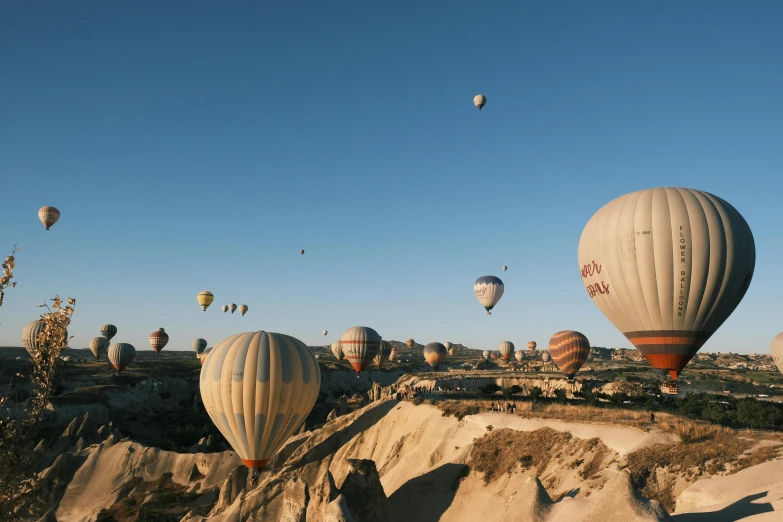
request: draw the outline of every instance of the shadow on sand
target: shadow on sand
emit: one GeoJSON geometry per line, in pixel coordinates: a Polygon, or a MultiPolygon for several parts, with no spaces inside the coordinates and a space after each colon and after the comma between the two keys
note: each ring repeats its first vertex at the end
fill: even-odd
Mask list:
{"type": "Polygon", "coordinates": [[[408,481],[394,492],[389,498],[391,520],[404,520],[408,522],[427,522],[440,519],[452,503],[457,491],[459,479],[463,476],[468,467],[463,464],[447,463],[429,472],[408,481]],[[410,506],[418,506],[413,511],[410,506]]]}
{"type": "Polygon", "coordinates": [[[689,513],[672,515],[671,519],[680,522],[734,522],[741,519],[764,513],[773,512],[774,509],[770,503],[754,503],[752,502],[766,496],[768,492],[761,492],[759,493],[747,496],[717,511],[700,513],[689,513]]]}

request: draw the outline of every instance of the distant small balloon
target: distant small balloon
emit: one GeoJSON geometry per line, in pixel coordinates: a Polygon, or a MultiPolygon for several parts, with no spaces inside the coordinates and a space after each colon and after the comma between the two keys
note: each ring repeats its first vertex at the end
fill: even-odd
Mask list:
{"type": "Polygon", "coordinates": [[[491,357],[491,352],[488,350],[484,350],[482,353],[482,355],[485,360],[489,360],[491,357]]]}
{"type": "Polygon", "coordinates": [[[237,305],[233,303],[232,302],[229,306],[229,309],[232,314],[236,311],[237,307],[237,305]]]}
{"type": "Polygon", "coordinates": [[[391,351],[388,359],[390,362],[396,360],[398,356],[398,350],[397,346],[392,346],[391,351]]]}
{"type": "Polygon", "coordinates": [[[522,362],[520,361],[524,360],[524,352],[520,350],[521,351],[516,351],[514,354],[515,359],[519,362],[522,362]]]}
{"type": "Polygon", "coordinates": [[[450,342],[446,342],[444,343],[443,344],[447,351],[451,349],[452,347],[452,343],[450,342]]]}
{"type": "Polygon", "coordinates": [[[94,337],[89,343],[89,348],[95,357],[96,360],[99,360],[101,355],[107,352],[109,345],[110,345],[109,340],[104,337],[94,337]]]}
{"type": "Polygon", "coordinates": [[[227,312],[229,308],[228,305],[223,305],[221,308],[224,313],[226,313],[227,312]]]}
{"type": "Polygon", "coordinates": [[[47,230],[52,226],[59,220],[60,216],[60,212],[57,208],[50,206],[44,206],[39,210],[38,214],[39,218],[47,230]]]}
{"type": "Polygon", "coordinates": [[[248,310],[248,306],[244,304],[240,304],[238,308],[238,309],[241,314],[243,317],[248,310]]]}
{"type": "Polygon", "coordinates": [[[300,255],[303,255],[305,253],[305,249],[304,251],[303,249],[299,251],[300,255]]]}
{"type": "Polygon", "coordinates": [[[389,359],[391,352],[391,346],[388,341],[382,340],[377,354],[374,359],[375,364],[379,369],[382,368],[384,362],[385,362],[389,359]]]}
{"type": "Polygon", "coordinates": [[[485,106],[486,102],[487,101],[485,96],[481,94],[479,94],[474,97],[473,102],[476,107],[481,111],[481,109],[485,106]]]}
{"type": "Polygon", "coordinates": [[[118,372],[124,370],[134,359],[136,354],[136,350],[131,344],[125,343],[118,343],[110,345],[108,352],[108,357],[110,362],[118,372]]]}
{"type": "Polygon", "coordinates": [[[101,327],[101,333],[103,337],[110,341],[116,334],[118,330],[116,326],[111,324],[106,324],[101,327]]]}
{"type": "Polygon", "coordinates": [[[503,267],[502,265],[502,269],[504,272],[508,270],[507,269],[508,267],[504,265],[503,267]]]}
{"type": "Polygon", "coordinates": [[[527,343],[527,347],[530,352],[531,350],[531,352],[536,350],[537,344],[535,341],[530,341],[527,343]]]}
{"type": "Polygon", "coordinates": [[[331,350],[335,357],[338,361],[342,360],[344,357],[341,346],[341,341],[339,340],[335,340],[331,345],[331,350]]]}
{"type": "Polygon", "coordinates": [[[474,286],[474,293],[479,302],[486,308],[487,315],[491,315],[491,311],[497,304],[503,295],[504,291],[504,285],[501,279],[494,276],[482,276],[475,281],[474,286]]]}
{"type": "Polygon", "coordinates": [[[196,352],[196,356],[199,357],[201,353],[205,350],[207,346],[207,341],[202,338],[198,338],[193,341],[192,346],[195,352],[196,352]]]}
{"type": "Polygon", "coordinates": [[[508,360],[514,353],[514,348],[515,348],[513,343],[509,341],[502,341],[498,347],[498,351],[504,360],[508,360]]]}
{"type": "Polygon", "coordinates": [[[325,336],[328,334],[328,330],[324,329],[322,333],[323,333],[324,337],[325,336]]]}
{"type": "Polygon", "coordinates": [[[426,345],[423,350],[423,354],[426,362],[429,364],[432,369],[436,369],[440,364],[444,363],[446,359],[447,351],[444,345],[438,342],[434,342],[426,345]]]}
{"type": "Polygon", "coordinates": [[[149,338],[150,343],[155,352],[159,353],[168,342],[169,338],[168,334],[164,330],[163,328],[159,328],[151,334],[149,338]]]}
{"type": "Polygon", "coordinates": [[[412,338],[408,338],[410,339],[407,339],[406,344],[409,348],[412,348],[414,346],[415,342],[412,338]]]}

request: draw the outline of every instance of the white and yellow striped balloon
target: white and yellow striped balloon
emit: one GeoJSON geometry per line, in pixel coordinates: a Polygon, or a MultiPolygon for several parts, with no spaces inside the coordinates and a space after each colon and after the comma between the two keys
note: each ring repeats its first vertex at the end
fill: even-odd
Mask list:
{"type": "Polygon", "coordinates": [[[132,345],[128,343],[117,343],[111,345],[108,350],[108,358],[110,362],[118,372],[124,369],[135,359],[136,351],[132,345]]]}
{"type": "Polygon", "coordinates": [[[104,337],[94,337],[89,343],[89,348],[97,360],[101,355],[107,352],[110,344],[109,340],[104,337]]]}
{"type": "Polygon", "coordinates": [[[262,469],[289,437],[299,429],[314,406],[320,389],[321,376],[319,367],[314,355],[304,343],[290,336],[261,331],[233,335],[214,346],[202,365],[200,379],[200,391],[203,403],[211,419],[248,468],[262,469]]]}

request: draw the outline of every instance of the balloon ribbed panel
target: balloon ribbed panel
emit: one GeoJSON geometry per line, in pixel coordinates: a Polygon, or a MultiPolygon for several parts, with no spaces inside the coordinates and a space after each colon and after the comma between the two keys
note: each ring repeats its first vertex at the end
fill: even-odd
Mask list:
{"type": "Polygon", "coordinates": [[[474,286],[474,293],[476,297],[482,305],[488,311],[492,310],[497,303],[498,303],[504,292],[504,284],[500,279],[494,276],[482,276],[475,281],[474,286]]]}
{"type": "Polygon", "coordinates": [[[590,347],[588,339],[581,332],[571,331],[562,331],[554,334],[550,340],[548,351],[555,363],[564,375],[570,378],[574,376],[586,361],[590,352],[590,347]]]}
{"type": "Polygon", "coordinates": [[[38,213],[39,218],[46,228],[47,230],[55,223],[59,220],[60,216],[60,212],[57,208],[50,206],[45,206],[40,209],[38,213]]]}
{"type": "Polygon", "coordinates": [[[149,341],[153,349],[158,352],[168,343],[169,337],[162,327],[158,329],[149,336],[149,341]]]}
{"type": "Polygon", "coordinates": [[[122,371],[135,359],[136,351],[132,345],[127,343],[117,343],[111,345],[108,350],[108,357],[109,361],[117,371],[122,371]]]}
{"type": "Polygon", "coordinates": [[[773,361],[776,365],[780,372],[783,373],[783,332],[773,339],[771,346],[771,353],[773,361]]]}
{"type": "Polygon", "coordinates": [[[25,326],[22,333],[22,342],[24,347],[32,357],[38,350],[39,344],[37,339],[39,334],[45,330],[45,321],[38,319],[40,320],[33,321],[25,326]]]}
{"type": "Polygon", "coordinates": [[[423,350],[423,354],[426,362],[435,370],[440,364],[445,363],[447,352],[445,347],[442,343],[434,342],[426,345],[423,350]]]}
{"type": "Polygon", "coordinates": [[[214,300],[214,296],[211,292],[207,291],[201,291],[197,296],[197,300],[199,304],[205,312],[208,307],[214,300]]]}
{"type": "Polygon", "coordinates": [[[109,345],[110,345],[109,340],[104,337],[94,337],[89,343],[89,348],[97,360],[101,355],[107,352],[109,345]]]}
{"type": "Polygon", "coordinates": [[[508,360],[514,353],[515,348],[513,343],[509,341],[503,341],[498,345],[498,350],[501,356],[504,360],[508,360]]]}
{"type": "Polygon", "coordinates": [[[110,341],[116,335],[117,331],[117,327],[111,324],[106,324],[101,327],[101,333],[103,337],[110,341]]]}
{"type": "Polygon", "coordinates": [[[358,373],[368,368],[380,349],[381,337],[376,331],[371,328],[362,326],[356,326],[348,329],[343,335],[341,339],[341,345],[344,356],[358,373]]]}
{"type": "Polygon", "coordinates": [[[755,243],[749,226],[736,209],[720,198],[698,190],[679,188],[657,188],[639,191],[619,197],[601,208],[587,223],[580,240],[578,257],[583,282],[592,300],[607,317],[656,368],[667,369],[674,378],[735,309],[748,289],[755,267],[755,243]]]}
{"type": "Polygon", "coordinates": [[[210,354],[203,363],[200,378],[200,391],[204,405],[213,422],[240,457],[245,465],[251,468],[262,468],[287,440],[301,427],[316,401],[320,389],[321,375],[315,356],[301,341],[287,335],[258,331],[231,336],[213,347],[210,354]]]}

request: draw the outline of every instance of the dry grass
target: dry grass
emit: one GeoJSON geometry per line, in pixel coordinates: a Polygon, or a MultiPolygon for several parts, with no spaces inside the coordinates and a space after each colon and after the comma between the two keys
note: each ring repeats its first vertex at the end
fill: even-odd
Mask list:
{"type": "Polygon", "coordinates": [[[453,416],[460,420],[461,420],[468,415],[474,415],[480,413],[480,408],[478,404],[471,404],[463,402],[440,402],[436,405],[443,412],[441,416],[453,416]]]}

